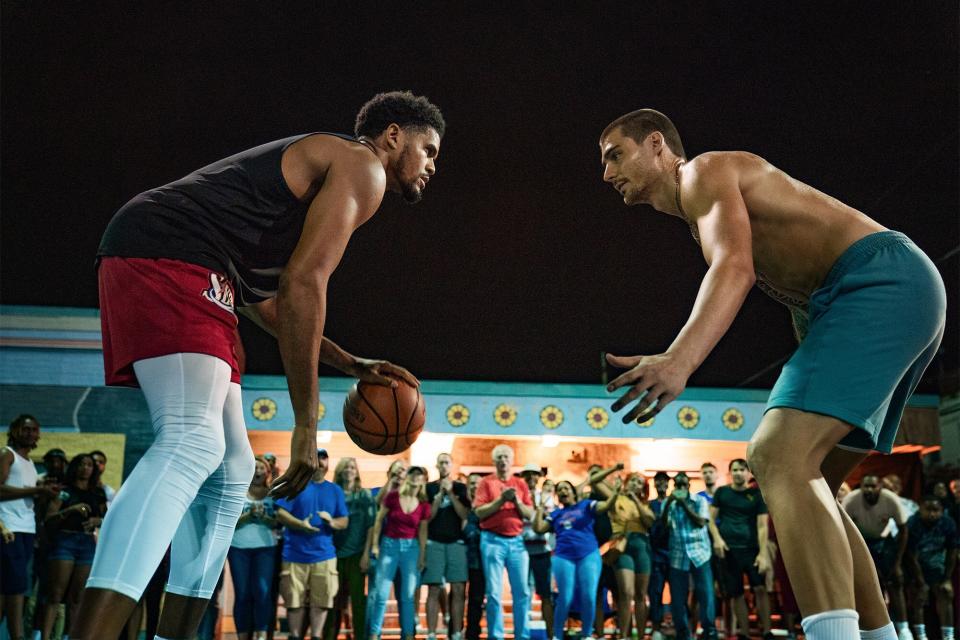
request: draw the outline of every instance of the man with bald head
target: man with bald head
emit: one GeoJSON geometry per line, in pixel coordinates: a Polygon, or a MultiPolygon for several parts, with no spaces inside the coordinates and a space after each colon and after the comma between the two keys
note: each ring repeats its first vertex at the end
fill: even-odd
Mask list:
{"type": "Polygon", "coordinates": [[[906,514],[897,495],[891,491],[882,487],[880,478],[874,474],[867,474],[861,480],[860,487],[852,491],[842,502],[843,507],[865,540],[874,564],[881,586],[889,595],[891,612],[899,637],[903,640],[912,637],[907,619],[903,582],[902,562],[907,545],[906,514]],[[897,532],[892,534],[891,519],[897,532]]]}

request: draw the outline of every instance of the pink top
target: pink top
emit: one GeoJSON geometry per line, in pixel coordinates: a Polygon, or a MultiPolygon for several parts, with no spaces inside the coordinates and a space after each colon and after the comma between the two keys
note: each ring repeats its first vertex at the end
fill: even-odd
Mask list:
{"type": "Polygon", "coordinates": [[[386,522],[382,534],[395,539],[411,539],[417,536],[419,524],[430,517],[431,510],[429,502],[422,502],[410,513],[405,513],[401,507],[399,491],[394,490],[387,494],[383,501],[383,505],[387,510],[386,522]]]}

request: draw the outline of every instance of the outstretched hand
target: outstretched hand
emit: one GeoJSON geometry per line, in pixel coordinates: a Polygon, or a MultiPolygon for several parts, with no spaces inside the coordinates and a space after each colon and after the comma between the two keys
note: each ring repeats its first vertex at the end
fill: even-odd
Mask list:
{"type": "Polygon", "coordinates": [[[396,365],[384,360],[357,358],[355,363],[349,372],[361,381],[384,386],[397,387],[399,378],[414,387],[419,387],[420,381],[403,367],[396,365]]]}
{"type": "Polygon", "coordinates": [[[622,419],[625,424],[633,421],[644,422],[655,416],[669,403],[676,399],[684,389],[691,373],[673,354],[665,353],[660,355],[623,357],[607,354],[606,359],[613,366],[629,370],[608,384],[607,391],[611,392],[622,387],[630,387],[628,391],[610,407],[616,412],[635,400],[640,400],[622,419]]]}
{"type": "Polygon", "coordinates": [[[270,495],[275,498],[292,498],[299,494],[309,483],[317,469],[318,465],[316,437],[316,430],[295,428],[292,435],[291,444],[291,458],[290,465],[286,472],[272,482],[270,495]]]}

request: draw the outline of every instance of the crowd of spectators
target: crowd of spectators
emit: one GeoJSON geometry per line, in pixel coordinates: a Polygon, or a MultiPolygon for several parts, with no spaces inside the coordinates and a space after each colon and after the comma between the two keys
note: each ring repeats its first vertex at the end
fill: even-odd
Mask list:
{"type": "MultiPolygon", "coordinates": [[[[673,636],[678,639],[774,637],[773,610],[782,632],[793,638],[799,614],[760,489],[741,458],[729,462],[727,484],[719,484],[720,471],[708,461],[699,470],[705,489],[692,494],[687,472],[656,472],[651,493],[646,477],[619,464],[604,468],[594,465],[580,482],[547,478],[547,470],[530,463],[515,472],[514,451],[500,443],[491,451],[492,473],[459,475],[450,453],[437,456],[435,481],[427,469],[394,460],[382,487],[364,487],[355,458],[340,458],[329,481],[330,458],[326,450],[317,449],[318,467],[311,483],[295,498],[274,500],[269,494],[271,480],[280,474],[274,454],[259,456],[227,558],[234,596],[233,619],[240,640],[265,640],[269,638],[378,640],[384,632],[391,592],[397,603],[401,638],[468,640],[513,638],[526,640],[543,628],[547,638],[603,637],[614,624],[618,639],[673,636]],[[504,577],[511,591],[507,608],[504,577]]],[[[40,471],[29,458],[40,437],[40,424],[26,414],[10,424],[7,447],[0,455],[1,610],[11,638],[61,638],[90,569],[101,523],[116,492],[101,481],[108,458],[100,450],[68,457],[59,448],[46,451],[40,471]]],[[[918,503],[903,497],[900,477],[868,474],[837,495],[845,518],[863,534],[901,640],[952,639],[957,575],[957,481],[931,483],[918,503]]],[[[124,637],[137,638],[146,611],[148,639],[160,600],[148,590],[124,637]]],[[[199,637],[211,638],[219,611],[215,595],[199,637]]],[[[161,565],[153,592],[161,591],[166,573],[161,565]]]]}

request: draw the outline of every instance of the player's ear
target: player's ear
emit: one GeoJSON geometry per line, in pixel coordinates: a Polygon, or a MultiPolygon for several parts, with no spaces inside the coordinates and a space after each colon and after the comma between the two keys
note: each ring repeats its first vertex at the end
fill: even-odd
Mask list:
{"type": "Polygon", "coordinates": [[[402,146],[403,129],[399,125],[392,123],[384,130],[384,141],[389,149],[395,149],[402,146]]]}
{"type": "Polygon", "coordinates": [[[648,135],[647,139],[647,143],[650,144],[651,148],[654,152],[654,153],[658,154],[662,151],[664,144],[664,139],[662,133],[658,131],[654,131],[648,135]]]}

